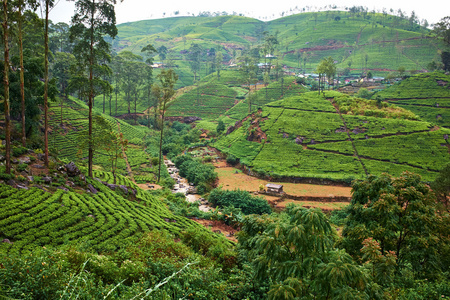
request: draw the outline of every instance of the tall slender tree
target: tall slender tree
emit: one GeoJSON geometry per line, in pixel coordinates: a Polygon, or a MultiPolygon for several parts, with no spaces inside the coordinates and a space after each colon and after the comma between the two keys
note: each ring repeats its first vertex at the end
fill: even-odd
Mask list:
{"type": "Polygon", "coordinates": [[[169,69],[165,70],[162,70],[160,74],[157,76],[158,82],[152,86],[152,92],[155,97],[158,101],[158,109],[160,125],[160,135],[159,156],[158,181],[160,181],[162,159],[162,151],[163,135],[165,118],[165,114],[171,103],[170,102],[175,93],[174,87],[177,80],[178,80],[178,76],[173,69],[169,69]]]}
{"type": "MultiPolygon", "coordinates": [[[[150,129],[150,110],[152,102],[152,96],[151,89],[153,82],[153,70],[152,66],[153,62],[153,55],[158,51],[150,44],[148,44],[148,45],[142,48],[140,52],[144,52],[147,57],[145,61],[147,65],[144,69],[145,77],[145,83],[144,83],[146,91],[147,101],[147,124],[150,129]]],[[[155,112],[155,119],[156,121],[156,117],[157,103],[153,103],[155,112]]],[[[167,52],[167,48],[164,53],[164,50],[165,46],[163,49],[164,57],[165,59],[165,55],[167,52]]],[[[160,50],[163,46],[162,46],[159,48],[160,50]]]]}
{"type": "Polygon", "coordinates": [[[48,162],[49,162],[48,158],[49,154],[48,147],[48,98],[49,76],[49,63],[48,59],[49,53],[49,44],[48,40],[49,32],[49,13],[50,9],[54,6],[54,0],[43,0],[43,4],[45,8],[44,39],[44,160],[45,166],[48,166],[48,162]]]}
{"type": "Polygon", "coordinates": [[[105,84],[101,76],[106,72],[111,72],[109,67],[105,64],[101,66],[101,62],[110,62],[110,44],[105,41],[104,37],[107,35],[113,38],[117,35],[116,20],[114,8],[115,0],[75,0],[76,11],[72,19],[72,26],[70,29],[70,37],[71,41],[75,41],[74,54],[77,59],[80,66],[87,68],[89,120],[89,127],[88,166],[88,176],[92,177],[93,155],[93,148],[92,133],[93,129],[92,118],[92,109],[94,96],[96,88],[105,84]]]}
{"type": "Polygon", "coordinates": [[[5,147],[5,168],[6,168],[5,172],[10,175],[11,169],[10,155],[11,149],[11,143],[10,134],[11,130],[10,119],[9,96],[9,70],[10,66],[9,57],[9,40],[8,38],[10,25],[8,21],[8,16],[9,8],[7,0],[3,0],[3,20],[2,24],[3,30],[4,56],[4,72],[3,76],[4,88],[4,103],[5,125],[5,138],[6,142],[5,147]]]}

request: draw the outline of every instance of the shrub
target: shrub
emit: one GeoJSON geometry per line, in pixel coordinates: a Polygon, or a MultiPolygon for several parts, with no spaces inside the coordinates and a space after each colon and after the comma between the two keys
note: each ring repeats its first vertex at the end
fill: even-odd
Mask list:
{"type": "Polygon", "coordinates": [[[239,163],[239,158],[231,154],[227,156],[226,162],[229,164],[234,166],[235,165],[239,163]]]}
{"type": "Polygon", "coordinates": [[[12,147],[11,155],[14,157],[17,157],[26,153],[27,153],[28,149],[26,147],[18,146],[16,147],[12,147]]]}
{"type": "Polygon", "coordinates": [[[21,172],[26,170],[27,168],[27,164],[23,163],[21,165],[20,163],[17,167],[17,171],[21,172]]]}
{"type": "Polygon", "coordinates": [[[263,214],[265,213],[270,214],[272,210],[266,200],[260,197],[253,197],[249,192],[241,190],[235,190],[231,191],[227,190],[215,189],[211,191],[209,197],[209,201],[213,204],[219,207],[233,206],[233,207],[241,209],[242,213],[247,214],[263,214]]]}

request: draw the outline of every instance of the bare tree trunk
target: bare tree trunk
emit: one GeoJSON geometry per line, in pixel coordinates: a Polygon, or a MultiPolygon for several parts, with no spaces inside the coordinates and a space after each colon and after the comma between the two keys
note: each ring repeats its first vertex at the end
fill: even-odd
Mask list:
{"type": "MultiPolygon", "coordinates": [[[[90,43],[89,80],[89,97],[88,101],[89,111],[89,118],[88,116],[89,124],[88,135],[89,135],[88,158],[88,176],[92,178],[93,176],[93,144],[92,137],[93,139],[92,122],[92,112],[94,92],[93,81],[93,76],[94,54],[94,15],[95,11],[93,8],[91,14],[90,27],[90,43]]],[[[92,5],[95,5],[95,0],[94,0],[92,5]]]]}
{"type": "Polygon", "coordinates": [[[137,91],[135,94],[134,109],[135,107],[135,115],[134,117],[135,125],[137,125],[137,91]]]}
{"type": "Polygon", "coordinates": [[[44,42],[45,46],[44,59],[44,149],[45,147],[44,154],[44,163],[48,168],[49,161],[48,138],[48,85],[49,81],[48,70],[48,51],[49,53],[48,44],[48,32],[49,22],[48,18],[49,12],[49,0],[45,0],[45,25],[44,42]]]}
{"type": "Polygon", "coordinates": [[[165,111],[163,110],[162,114],[161,115],[161,120],[160,137],[159,154],[159,160],[158,177],[158,183],[160,182],[161,170],[161,165],[163,161],[162,158],[162,150],[163,138],[164,120],[165,111]]]}
{"type": "Polygon", "coordinates": [[[4,19],[2,24],[3,30],[4,52],[4,102],[5,124],[5,137],[6,141],[5,156],[6,161],[5,164],[7,174],[11,174],[11,169],[10,154],[11,150],[10,131],[10,120],[9,97],[9,52],[8,35],[9,31],[8,20],[8,13],[7,0],[3,0],[3,5],[4,19]]]}
{"type": "Polygon", "coordinates": [[[22,128],[22,146],[25,147],[26,145],[26,140],[25,117],[25,106],[24,83],[24,75],[23,52],[23,43],[22,20],[22,12],[23,0],[19,0],[19,5],[18,3],[19,8],[18,12],[19,12],[18,20],[19,42],[20,64],[20,86],[21,102],[21,106],[22,128]]]}

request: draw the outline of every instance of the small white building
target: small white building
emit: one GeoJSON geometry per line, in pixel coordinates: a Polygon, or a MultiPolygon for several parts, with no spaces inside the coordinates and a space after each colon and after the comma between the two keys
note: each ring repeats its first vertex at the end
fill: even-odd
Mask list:
{"type": "Polygon", "coordinates": [[[266,183],[266,188],[267,192],[279,193],[283,193],[283,185],[274,184],[270,183],[268,183],[267,185],[266,183]]]}

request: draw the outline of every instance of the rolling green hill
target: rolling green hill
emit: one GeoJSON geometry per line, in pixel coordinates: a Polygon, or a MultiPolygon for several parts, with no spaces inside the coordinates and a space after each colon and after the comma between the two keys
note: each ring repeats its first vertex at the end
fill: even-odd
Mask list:
{"type": "Polygon", "coordinates": [[[164,46],[172,52],[179,70],[187,68],[185,54],[193,42],[205,49],[214,48],[224,54],[224,62],[228,62],[242,50],[261,45],[264,32],[275,35],[279,43],[275,54],[282,63],[293,70],[302,68],[307,72],[312,72],[322,58],[330,56],[334,58],[339,69],[350,68],[356,75],[370,69],[375,74],[386,74],[403,67],[407,70],[423,70],[433,59],[439,61],[439,50],[441,46],[428,35],[429,30],[400,17],[375,13],[357,14],[341,11],[329,11],[325,12],[303,13],[277,19],[269,22],[238,16],[198,17],[178,17],[127,23],[118,25],[119,34],[113,44],[116,51],[127,50],[139,53],[141,48],[150,43],[157,47],[164,46]]]}
{"type": "Polygon", "coordinates": [[[355,114],[351,107],[357,107],[356,103],[350,104],[355,99],[337,92],[327,92],[319,96],[317,92],[309,92],[267,104],[258,113],[254,113],[235,126],[232,131],[220,138],[214,145],[224,153],[238,157],[243,164],[251,168],[254,173],[267,177],[316,178],[349,182],[356,178],[362,178],[369,174],[378,175],[385,172],[398,176],[402,171],[411,171],[422,175],[425,180],[432,180],[450,158],[449,143],[443,138],[450,133],[448,129],[435,129],[431,123],[419,121],[417,116],[401,108],[385,105],[378,107],[375,101],[357,99],[358,105],[364,102],[365,108],[360,114],[355,114]]]}
{"type": "Polygon", "coordinates": [[[450,75],[446,75],[442,73],[435,72],[433,73],[418,74],[375,94],[372,98],[379,96],[385,99],[389,102],[405,108],[415,113],[423,119],[428,122],[434,123],[439,126],[450,128],[450,75]]]}

